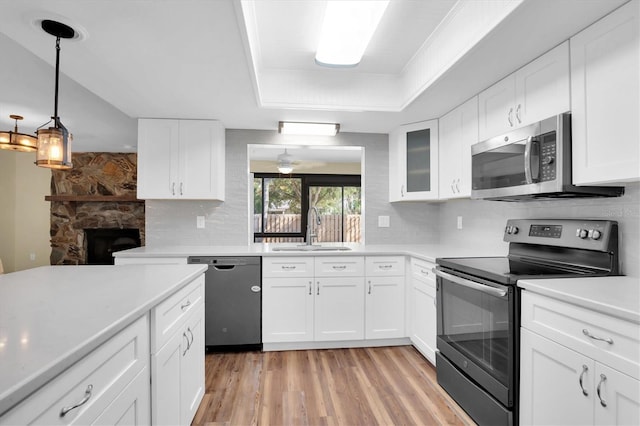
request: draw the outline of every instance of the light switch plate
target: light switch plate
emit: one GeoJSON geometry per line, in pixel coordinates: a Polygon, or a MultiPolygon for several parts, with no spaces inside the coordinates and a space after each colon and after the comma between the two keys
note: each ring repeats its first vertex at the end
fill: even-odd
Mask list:
{"type": "Polygon", "coordinates": [[[388,216],[378,216],[378,227],[390,227],[390,217],[388,216]]]}
{"type": "Polygon", "coordinates": [[[457,216],[457,229],[460,230],[463,228],[462,221],[462,216],[457,216]]]}
{"type": "Polygon", "coordinates": [[[205,228],[205,216],[197,216],[197,221],[196,225],[198,229],[202,229],[205,228]]]}

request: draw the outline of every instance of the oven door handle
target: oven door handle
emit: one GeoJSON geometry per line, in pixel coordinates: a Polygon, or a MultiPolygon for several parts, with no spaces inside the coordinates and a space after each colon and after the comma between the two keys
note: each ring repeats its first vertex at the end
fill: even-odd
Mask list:
{"type": "Polygon", "coordinates": [[[482,284],[444,272],[433,267],[432,271],[438,276],[442,278],[463,286],[488,294],[499,297],[505,297],[508,291],[482,284]]]}

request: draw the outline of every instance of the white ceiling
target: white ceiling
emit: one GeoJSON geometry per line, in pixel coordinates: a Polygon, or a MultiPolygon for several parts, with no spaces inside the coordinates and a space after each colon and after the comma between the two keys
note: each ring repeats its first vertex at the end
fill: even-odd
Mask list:
{"type": "Polygon", "coordinates": [[[239,0],[0,0],[0,46],[4,65],[0,69],[0,129],[13,127],[8,114],[24,114],[22,132],[33,132],[53,113],[54,38],[38,28],[37,20],[55,19],[70,25],[83,33],[80,40],[62,40],[61,58],[60,118],[74,134],[74,151],[135,151],[136,117],[220,119],[226,128],[275,130],[279,120],[339,122],[342,132],[386,133],[400,124],[435,118],[572,35],[626,1],[622,0],[490,0],[484,4],[510,8],[508,16],[453,62],[447,70],[425,84],[415,83],[416,89],[404,90],[410,64],[435,30],[441,31],[455,0],[393,0],[360,66],[350,70],[319,69],[312,61],[325,0],[258,0],[253,2],[250,16],[239,0]],[[359,110],[344,110],[361,81],[359,110]],[[377,79],[404,89],[400,96],[382,84],[374,86],[364,84],[377,79]],[[336,103],[317,102],[330,90],[336,103]],[[379,108],[370,107],[370,99],[386,103],[379,108]],[[336,93],[345,93],[343,105],[336,93]],[[297,95],[305,94],[299,105],[297,95]]]}

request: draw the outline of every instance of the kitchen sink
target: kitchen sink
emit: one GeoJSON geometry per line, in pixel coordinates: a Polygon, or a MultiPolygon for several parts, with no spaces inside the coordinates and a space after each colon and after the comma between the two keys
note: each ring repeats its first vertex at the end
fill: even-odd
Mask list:
{"type": "Polygon", "coordinates": [[[278,246],[272,247],[271,251],[294,251],[298,252],[315,251],[348,251],[352,249],[344,246],[333,246],[311,245],[297,245],[295,246],[278,246]]]}

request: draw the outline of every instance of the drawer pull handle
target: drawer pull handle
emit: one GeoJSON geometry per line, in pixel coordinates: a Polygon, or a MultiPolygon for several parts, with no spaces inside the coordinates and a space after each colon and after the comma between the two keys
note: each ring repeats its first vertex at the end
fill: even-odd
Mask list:
{"type": "Polygon", "coordinates": [[[371,295],[372,293],[372,284],[370,279],[368,282],[368,294],[371,295]]]}
{"type": "Polygon", "coordinates": [[[320,283],[318,280],[317,285],[317,290],[316,295],[319,295],[320,293],[320,283]]]}
{"type": "Polygon", "coordinates": [[[601,374],[600,377],[600,382],[598,383],[597,390],[597,395],[600,401],[602,407],[607,407],[607,405],[606,401],[602,399],[601,394],[601,388],[602,384],[606,381],[607,377],[603,374],[601,374]]]}
{"type": "Polygon", "coordinates": [[[296,268],[296,266],[295,265],[291,266],[282,265],[281,268],[284,270],[295,270],[296,268]]]}
{"type": "Polygon", "coordinates": [[[421,274],[422,274],[426,276],[430,275],[429,274],[427,270],[422,269],[420,270],[421,274]]]}
{"type": "Polygon", "coordinates": [[[583,329],[582,331],[584,335],[585,335],[592,339],[600,341],[603,341],[609,344],[614,344],[613,339],[609,338],[604,338],[596,336],[590,333],[591,332],[587,329],[583,329]]]}
{"type": "Polygon", "coordinates": [[[191,305],[191,302],[189,300],[183,305],[181,305],[181,310],[183,310],[183,311],[191,305]]]}
{"type": "Polygon", "coordinates": [[[312,281],[309,281],[309,295],[312,295],[312,281]]]}
{"type": "Polygon", "coordinates": [[[335,270],[344,270],[346,269],[346,265],[334,265],[331,267],[335,270]]]}
{"type": "Polygon", "coordinates": [[[379,265],[379,269],[386,270],[391,269],[392,267],[392,265],[388,264],[386,265],[379,265]]]}
{"type": "Polygon", "coordinates": [[[588,367],[587,366],[583,364],[582,368],[582,372],[580,375],[579,380],[579,384],[582,390],[582,392],[584,396],[588,396],[588,392],[585,389],[583,385],[583,377],[586,373],[588,371],[588,367]]]}
{"type": "Polygon", "coordinates": [[[86,389],[84,397],[77,403],[71,406],[61,408],[60,417],[64,417],[66,414],[75,409],[83,405],[88,402],[92,395],[93,385],[89,384],[86,389]]]}

